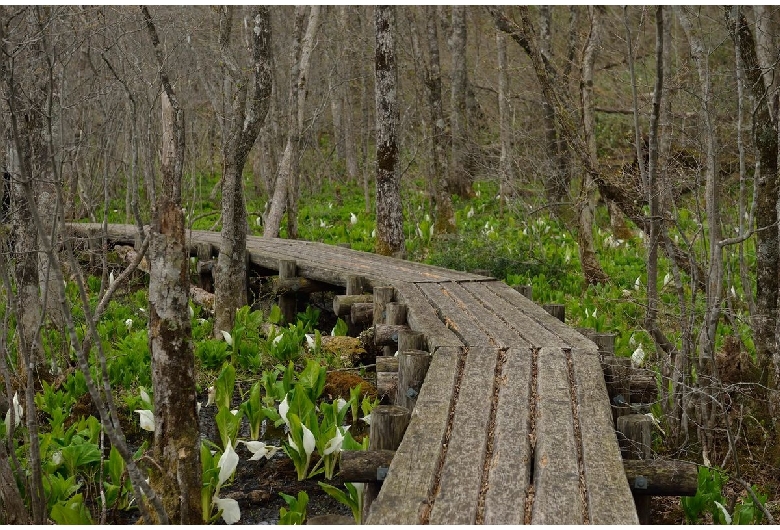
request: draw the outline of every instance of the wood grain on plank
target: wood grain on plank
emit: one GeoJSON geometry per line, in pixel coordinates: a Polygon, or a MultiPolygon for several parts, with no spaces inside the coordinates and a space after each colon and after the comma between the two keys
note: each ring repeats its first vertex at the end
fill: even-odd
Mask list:
{"type": "Polygon", "coordinates": [[[411,329],[425,333],[428,351],[434,351],[441,347],[458,347],[463,344],[454,332],[450,330],[438,316],[436,311],[415,284],[402,282],[393,282],[394,286],[401,302],[407,305],[407,321],[411,329]]]}
{"type": "Polygon", "coordinates": [[[499,398],[496,417],[492,460],[489,473],[489,488],[485,497],[484,524],[520,524],[524,523],[526,489],[528,485],[532,455],[529,440],[529,428],[528,405],[530,393],[532,353],[530,348],[511,348],[507,352],[500,385],[499,398]]]}
{"type": "Polygon", "coordinates": [[[429,524],[475,524],[487,439],[493,389],[493,377],[499,349],[486,347],[472,347],[468,349],[458,396],[446,457],[442,466],[439,492],[434,501],[429,524]]]}
{"type": "Polygon", "coordinates": [[[485,286],[497,295],[513,305],[529,317],[532,318],[549,331],[561,338],[565,343],[574,348],[597,351],[596,345],[591,341],[569,326],[558,320],[550,315],[539,306],[534,303],[518,292],[506,285],[505,283],[496,281],[497,282],[484,282],[485,286]]]}
{"type": "Polygon", "coordinates": [[[575,349],[571,352],[579,409],[583,460],[591,524],[638,524],[638,520],[629,486],[625,476],[621,455],[614,429],[612,416],[598,354],[575,349]]]}
{"type": "Polygon", "coordinates": [[[532,524],[583,524],[584,520],[579,485],[580,480],[570,392],[568,381],[568,368],[565,354],[561,348],[541,348],[538,357],[538,376],[535,464],[534,469],[534,490],[535,494],[531,517],[532,524]]]}
{"type": "Polygon", "coordinates": [[[367,519],[367,524],[419,524],[421,512],[426,508],[434,485],[434,480],[442,451],[442,445],[449,418],[450,406],[454,390],[460,348],[440,348],[435,352],[404,438],[394,457],[383,485],[367,519]]]}
{"type": "Polygon", "coordinates": [[[544,327],[536,320],[530,317],[517,307],[498,295],[483,282],[462,282],[461,286],[480,300],[482,304],[490,308],[504,320],[510,328],[520,335],[526,341],[536,347],[563,347],[567,345],[565,341],[544,327]]]}
{"type": "Polygon", "coordinates": [[[468,346],[492,346],[490,337],[481,330],[464,307],[460,307],[448,294],[445,288],[438,284],[423,283],[417,285],[429,301],[436,309],[440,319],[468,346]]]}

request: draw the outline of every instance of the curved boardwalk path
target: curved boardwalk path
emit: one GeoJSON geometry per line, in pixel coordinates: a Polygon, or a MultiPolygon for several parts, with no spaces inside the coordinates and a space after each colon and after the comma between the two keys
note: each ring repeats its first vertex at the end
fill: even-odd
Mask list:
{"type": "MultiPolygon", "coordinates": [[[[561,524],[636,524],[637,516],[618,447],[597,346],[511,288],[495,279],[313,242],[249,237],[247,244],[252,264],[277,271],[279,260],[296,260],[299,276],[343,287],[350,275],[364,276],[372,286],[393,285],[397,301],[406,304],[409,327],[425,333],[432,361],[408,427],[366,522],[377,524],[511,524],[534,523],[561,524]]],[[[111,241],[132,243],[135,227],[111,224],[108,235],[111,241]]],[[[191,245],[210,243],[216,253],[220,235],[212,232],[191,231],[191,245]]],[[[68,225],[74,236],[94,235],[100,225],[68,225]]]]}

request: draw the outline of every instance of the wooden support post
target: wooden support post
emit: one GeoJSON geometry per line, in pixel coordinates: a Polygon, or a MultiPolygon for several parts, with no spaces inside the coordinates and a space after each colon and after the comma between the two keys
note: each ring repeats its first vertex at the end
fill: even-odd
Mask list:
{"type": "Polygon", "coordinates": [[[427,351],[427,347],[425,334],[419,331],[405,330],[399,331],[398,340],[398,351],[415,350],[422,350],[427,351]]]}
{"type": "MultiPolygon", "coordinates": [[[[404,304],[390,302],[386,304],[384,324],[394,326],[406,325],[406,305],[404,304]]],[[[401,330],[399,329],[398,331],[394,331],[391,336],[393,340],[393,344],[386,344],[383,350],[383,354],[386,356],[393,356],[398,350],[398,335],[401,330]]],[[[379,334],[379,326],[376,326],[375,331],[375,343],[380,344],[376,339],[379,334]]]]}
{"type": "MultiPolygon", "coordinates": [[[[284,324],[295,323],[297,308],[297,295],[293,292],[288,291],[279,295],[279,305],[284,320],[284,324]]],[[[295,260],[279,260],[279,277],[280,281],[292,280],[297,276],[297,266],[295,260]]]]}
{"type": "Polygon", "coordinates": [[[376,383],[377,393],[383,403],[390,403],[395,399],[398,386],[398,364],[399,358],[394,356],[378,356],[376,359],[376,383]]]}
{"type": "Polygon", "coordinates": [[[385,355],[394,355],[397,350],[398,352],[398,341],[400,333],[410,330],[406,324],[401,325],[379,324],[375,326],[374,341],[375,345],[380,346],[384,346],[392,350],[389,354],[385,351],[385,355]]]}
{"type": "Polygon", "coordinates": [[[515,285],[511,287],[519,292],[524,296],[530,300],[533,300],[533,290],[531,285],[515,285]]]}
{"type": "Polygon", "coordinates": [[[377,469],[384,468],[388,468],[396,451],[388,450],[367,451],[342,451],[340,457],[338,478],[346,482],[378,482],[377,473],[377,469]]]}
{"type": "Polygon", "coordinates": [[[414,409],[418,396],[426,375],[431,361],[431,357],[429,353],[421,350],[399,350],[398,385],[396,399],[396,404],[405,408],[412,412],[414,409]]]}
{"type": "Polygon", "coordinates": [[[350,310],[350,317],[352,324],[356,326],[361,325],[368,325],[372,322],[374,307],[373,301],[369,303],[353,303],[350,310]]]}
{"type": "MultiPolygon", "coordinates": [[[[652,419],[643,414],[630,414],[617,419],[618,437],[622,455],[624,459],[645,460],[650,458],[651,446],[651,435],[652,419]]],[[[634,493],[634,499],[640,524],[649,524],[651,496],[647,495],[639,495],[634,493]]],[[[642,486],[642,479],[635,479],[634,489],[638,485],[642,486]]],[[[645,476],[644,485],[648,481],[645,476]]]]}
{"type": "Polygon", "coordinates": [[[343,248],[347,249],[351,249],[351,244],[349,243],[338,243],[337,246],[343,248]]]}
{"type": "Polygon", "coordinates": [[[199,286],[206,291],[213,292],[214,288],[213,281],[213,272],[212,247],[210,243],[199,243],[196,247],[198,280],[199,286]]]}
{"type": "Polygon", "coordinates": [[[394,296],[394,288],[391,286],[378,286],[374,288],[373,297],[374,310],[373,321],[373,325],[385,323],[386,311],[386,305],[392,301],[394,296]]]}
{"type": "Polygon", "coordinates": [[[489,277],[491,277],[491,271],[487,269],[475,269],[471,272],[474,274],[489,277]]]}
{"type": "Polygon", "coordinates": [[[346,295],[357,295],[364,294],[368,283],[367,279],[365,277],[354,275],[348,275],[346,281],[346,295]]]}
{"type": "MultiPolygon", "coordinates": [[[[410,419],[410,412],[403,407],[378,405],[371,412],[370,438],[369,450],[396,450],[400,444],[410,419]]],[[[364,492],[363,521],[367,520],[371,505],[379,491],[379,484],[367,483],[364,492]]]]}
{"type": "Polygon", "coordinates": [[[545,304],[541,307],[547,312],[562,322],[565,322],[565,305],[561,304],[545,304]]]}
{"type": "Polygon", "coordinates": [[[333,299],[333,310],[337,317],[343,317],[349,315],[354,304],[370,304],[372,310],[373,312],[373,296],[369,294],[362,294],[352,295],[346,294],[348,295],[336,295],[333,299]]]}
{"type": "Polygon", "coordinates": [[[615,343],[616,335],[609,333],[594,333],[589,337],[598,347],[599,353],[602,360],[608,357],[614,356],[615,350],[615,343]]]}
{"type": "Polygon", "coordinates": [[[617,419],[631,413],[630,405],[631,385],[631,359],[612,356],[604,358],[604,369],[605,381],[612,408],[614,422],[617,426],[617,419]]]}

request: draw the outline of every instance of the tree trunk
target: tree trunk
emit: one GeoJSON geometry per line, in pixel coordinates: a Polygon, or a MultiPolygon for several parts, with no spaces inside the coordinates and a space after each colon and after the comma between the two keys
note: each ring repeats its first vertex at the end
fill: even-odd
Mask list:
{"type": "Polygon", "coordinates": [[[747,83],[754,95],[756,106],[754,117],[753,135],[760,166],[760,174],[754,178],[759,179],[755,219],[756,231],[756,313],[753,317],[754,341],[757,359],[762,372],[762,383],[767,384],[770,395],[770,409],[776,419],[780,414],[780,400],[777,396],[780,385],[780,354],[776,347],[776,331],[778,312],[778,268],[780,261],[777,203],[778,199],[778,132],[771,116],[766,89],[753,35],[744,16],[737,8],[734,14],[730,7],[725,7],[724,12],[729,30],[740,51],[747,83]]]}
{"type": "Polygon", "coordinates": [[[288,219],[288,237],[297,238],[298,162],[302,130],[310,60],[314,45],[314,39],[319,23],[320,6],[312,6],[305,34],[303,32],[303,24],[305,16],[305,6],[297,6],[296,11],[295,28],[293,37],[291,81],[289,94],[288,123],[288,133],[284,152],[279,164],[274,192],[269,211],[265,221],[263,237],[272,238],[279,236],[282,217],[287,209],[288,219]]]}
{"type": "MultiPolygon", "coordinates": [[[[357,181],[359,174],[355,133],[353,125],[354,114],[352,110],[355,103],[351,88],[351,80],[354,75],[355,61],[352,57],[354,50],[349,46],[346,51],[345,67],[342,71],[342,76],[337,87],[343,110],[342,121],[344,152],[344,156],[347,176],[350,182],[357,181]]],[[[343,5],[338,7],[339,13],[339,28],[342,35],[347,35],[351,25],[349,17],[349,7],[343,5]]]]}
{"type": "Polygon", "coordinates": [[[467,37],[465,17],[465,7],[460,5],[451,6],[452,16],[451,51],[452,59],[451,108],[450,126],[451,130],[451,153],[449,171],[449,189],[461,197],[468,197],[471,192],[471,184],[467,169],[467,144],[466,99],[467,84],[466,47],[467,37]]]}
{"type": "Polygon", "coordinates": [[[500,199],[500,212],[503,217],[503,207],[506,200],[506,194],[515,179],[512,160],[511,123],[511,115],[509,107],[509,100],[507,76],[506,38],[503,32],[497,31],[496,38],[498,61],[498,91],[500,140],[501,148],[499,165],[500,179],[499,191],[500,199]]]}
{"type": "Polygon", "coordinates": [[[182,524],[202,524],[201,495],[200,435],[196,406],[194,358],[188,307],[189,277],[188,247],[185,236],[185,223],[181,205],[181,192],[185,142],[183,111],[175,95],[166,71],[157,31],[147,8],[141,7],[156,55],[162,87],[162,144],[160,192],[154,205],[150,247],[149,312],[149,338],[152,361],[152,379],[155,404],[154,459],[160,468],[152,468],[151,482],[161,494],[166,511],[171,521],[182,524]]]}
{"type": "MultiPolygon", "coordinates": [[[[596,143],[595,122],[593,99],[593,74],[596,52],[600,44],[601,20],[601,9],[597,7],[590,7],[591,28],[583,55],[582,62],[581,96],[583,121],[583,132],[590,162],[594,168],[598,168],[598,156],[596,143]]],[[[577,209],[577,226],[579,254],[586,284],[598,284],[607,282],[610,278],[602,269],[595,251],[592,232],[594,221],[595,202],[594,197],[594,184],[591,176],[586,171],[583,177],[577,209]]]]}
{"type": "Polygon", "coordinates": [[[399,118],[397,99],[397,73],[395,49],[395,6],[376,6],[375,11],[376,43],[375,70],[376,86],[376,153],[377,163],[376,186],[376,237],[375,250],[377,254],[403,257],[405,252],[403,226],[403,212],[400,191],[400,177],[397,171],[398,153],[397,127],[399,118]]]}
{"type": "Polygon", "coordinates": [[[435,213],[435,233],[454,233],[456,229],[454,213],[448,179],[442,177],[443,169],[447,164],[444,145],[445,137],[445,122],[442,107],[442,86],[438,34],[438,18],[435,6],[425,6],[424,11],[425,16],[429,66],[426,82],[430,114],[431,130],[431,168],[434,191],[435,213]]]}
{"type": "MultiPolygon", "coordinates": [[[[234,91],[229,114],[225,118],[228,136],[223,143],[225,149],[223,153],[224,167],[222,202],[222,228],[217,266],[214,271],[215,289],[215,336],[220,337],[221,330],[228,331],[232,329],[236,309],[247,304],[246,240],[247,234],[247,217],[244,198],[242,173],[248,156],[265,121],[270,103],[271,89],[271,30],[269,8],[259,5],[253,10],[251,18],[255,24],[251,33],[253,50],[252,68],[247,70],[255,74],[251,84],[253,88],[247,101],[247,92],[251,82],[240,71],[229,49],[231,24],[227,23],[220,25],[224,29],[220,37],[222,63],[226,65],[226,75],[230,77],[234,91]]],[[[230,16],[230,9],[223,7],[223,16],[230,16]]]]}

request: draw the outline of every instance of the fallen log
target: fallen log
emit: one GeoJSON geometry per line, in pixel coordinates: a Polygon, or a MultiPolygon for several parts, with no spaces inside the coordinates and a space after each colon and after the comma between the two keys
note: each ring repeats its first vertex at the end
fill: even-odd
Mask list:
{"type": "Polygon", "coordinates": [[[696,494],[698,483],[698,466],[694,463],[672,460],[638,460],[628,459],[623,461],[625,473],[632,492],[636,495],[669,496],[692,496],[696,494]]]}
{"type": "Polygon", "coordinates": [[[373,315],[373,295],[360,294],[358,295],[336,295],[333,299],[333,310],[336,315],[340,317],[349,315],[354,304],[360,303],[371,304],[372,317],[373,315]]]}

